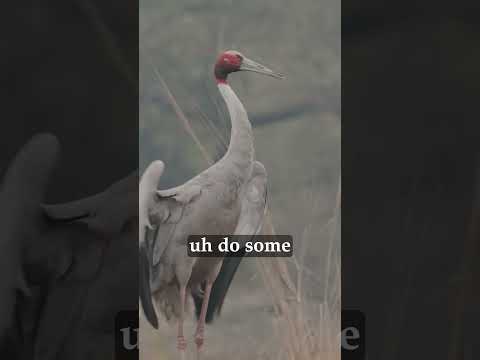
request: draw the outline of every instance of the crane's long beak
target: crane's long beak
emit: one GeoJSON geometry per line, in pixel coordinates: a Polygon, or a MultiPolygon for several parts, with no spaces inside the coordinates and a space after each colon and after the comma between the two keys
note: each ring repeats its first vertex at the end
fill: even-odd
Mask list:
{"type": "Polygon", "coordinates": [[[249,71],[258,73],[273,77],[279,79],[284,79],[286,75],[280,74],[282,73],[275,72],[267,67],[256,62],[250,59],[244,57],[241,65],[240,68],[241,71],[249,71]]]}

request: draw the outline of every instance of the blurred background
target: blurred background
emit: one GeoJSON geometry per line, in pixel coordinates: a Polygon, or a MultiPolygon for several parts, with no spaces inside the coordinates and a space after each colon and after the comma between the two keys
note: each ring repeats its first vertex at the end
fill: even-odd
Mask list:
{"type": "MultiPolygon", "coordinates": [[[[204,153],[217,160],[224,152],[219,137],[229,139],[229,118],[213,78],[213,64],[220,50],[233,49],[288,76],[282,81],[247,73],[233,74],[229,82],[247,109],[254,131],[257,159],[265,165],[269,175],[269,203],[270,217],[265,231],[294,236],[295,257],[290,259],[245,259],[235,278],[221,315],[206,331],[206,359],[217,359],[338,359],[340,318],[340,152],[341,146],[340,95],[340,0],[258,1],[234,2],[230,0],[168,0],[164,1],[140,0],[140,168],[141,172],[152,160],[161,159],[166,163],[166,172],[159,186],[166,188],[183,183],[208,166],[204,153]],[[192,130],[198,141],[192,139],[192,130]]],[[[141,317],[141,359],[175,359],[175,330],[164,323],[157,332],[141,317]]],[[[190,313],[186,334],[193,357],[194,315],[190,313]]]]}

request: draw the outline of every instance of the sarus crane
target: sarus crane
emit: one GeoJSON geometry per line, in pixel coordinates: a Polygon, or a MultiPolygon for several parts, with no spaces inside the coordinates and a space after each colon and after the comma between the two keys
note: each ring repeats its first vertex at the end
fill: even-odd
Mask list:
{"type": "Polygon", "coordinates": [[[255,159],[254,141],[251,124],[244,106],[227,82],[228,74],[240,71],[250,71],[281,79],[283,75],[247,58],[238,51],[229,50],[220,54],[215,64],[214,73],[219,91],[227,106],[231,124],[230,142],[225,155],[217,162],[184,184],[167,190],[156,190],[165,166],[162,161],[155,161],[146,169],[140,181],[139,190],[140,299],[146,318],[154,328],[159,327],[155,306],[167,319],[178,318],[177,343],[180,356],[184,360],[187,345],[183,329],[186,302],[189,295],[193,296],[197,304],[201,303],[195,337],[197,356],[201,354],[204,342],[204,331],[207,311],[219,310],[240,260],[236,259],[222,265],[224,258],[189,257],[187,251],[187,240],[190,235],[255,235],[262,227],[266,206],[267,184],[267,173],[263,165],[255,159]],[[223,283],[216,290],[214,283],[219,273],[223,283]],[[208,305],[211,297],[216,303],[208,305]]]}

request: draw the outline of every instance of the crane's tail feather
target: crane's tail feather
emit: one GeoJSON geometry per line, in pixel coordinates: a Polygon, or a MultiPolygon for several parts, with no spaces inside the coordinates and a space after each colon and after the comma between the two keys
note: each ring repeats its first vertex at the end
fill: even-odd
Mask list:
{"type": "Polygon", "coordinates": [[[154,306],[153,306],[150,283],[150,269],[146,246],[145,243],[141,243],[139,249],[139,256],[140,274],[139,285],[140,299],[143,310],[146,317],[149,322],[154,328],[158,329],[158,321],[154,306]]]}

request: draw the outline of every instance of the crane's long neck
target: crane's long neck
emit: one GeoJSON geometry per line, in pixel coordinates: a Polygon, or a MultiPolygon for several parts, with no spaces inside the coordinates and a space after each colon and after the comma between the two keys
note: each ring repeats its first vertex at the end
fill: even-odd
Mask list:
{"type": "Polygon", "coordinates": [[[240,172],[242,177],[249,177],[252,170],[254,157],[253,136],[252,129],[246,110],[231,87],[226,83],[219,83],[218,88],[226,103],[231,121],[231,133],[229,147],[223,159],[229,164],[231,164],[240,172]]]}

